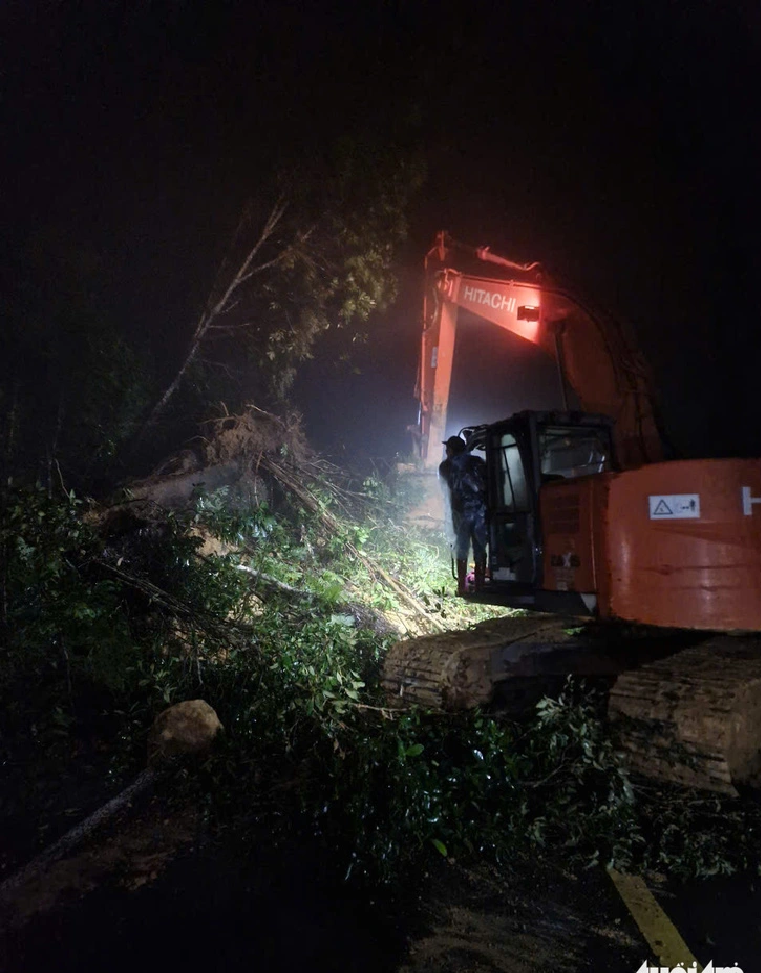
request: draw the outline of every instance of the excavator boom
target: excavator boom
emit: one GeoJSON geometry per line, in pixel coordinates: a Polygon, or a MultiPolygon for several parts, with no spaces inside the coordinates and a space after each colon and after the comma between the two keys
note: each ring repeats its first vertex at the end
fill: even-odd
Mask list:
{"type": "Polygon", "coordinates": [[[491,253],[487,248],[473,248],[457,243],[442,231],[425,259],[426,287],[421,355],[416,395],[420,404],[419,426],[414,430],[421,459],[427,468],[435,468],[441,458],[434,447],[444,438],[458,316],[462,308],[544,349],[557,363],[565,409],[569,390],[574,392],[584,412],[609,414],[616,422],[616,447],[620,465],[626,469],[663,459],[664,449],[656,418],[656,409],[648,368],[641,356],[631,349],[619,325],[587,307],[579,298],[555,285],[537,263],[521,264],[491,253]]]}

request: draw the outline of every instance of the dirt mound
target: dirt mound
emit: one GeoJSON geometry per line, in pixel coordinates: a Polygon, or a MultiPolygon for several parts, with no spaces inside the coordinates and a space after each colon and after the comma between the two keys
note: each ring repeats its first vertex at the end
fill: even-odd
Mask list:
{"type": "Polygon", "coordinates": [[[294,465],[302,465],[314,459],[315,455],[306,440],[299,414],[291,412],[281,417],[252,406],[244,414],[224,416],[207,422],[203,425],[210,435],[203,440],[204,466],[234,463],[247,465],[253,463],[264,454],[274,454],[291,458],[294,465]]]}
{"type": "Polygon", "coordinates": [[[162,520],[165,510],[186,507],[199,489],[209,492],[225,487],[229,488],[231,504],[269,501],[271,497],[271,470],[267,471],[268,457],[288,466],[303,468],[315,463],[317,456],[307,443],[299,414],[292,412],[281,417],[252,406],[240,415],[225,415],[202,424],[202,433],[187,446],[162,462],[149,476],[127,482],[116,497],[90,511],[89,520],[111,527],[123,513],[143,521],[162,520]]]}

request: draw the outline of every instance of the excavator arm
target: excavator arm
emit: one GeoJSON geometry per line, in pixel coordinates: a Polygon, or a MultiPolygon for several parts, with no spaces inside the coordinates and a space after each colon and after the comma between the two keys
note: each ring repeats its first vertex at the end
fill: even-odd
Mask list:
{"type": "Polygon", "coordinates": [[[573,390],[583,411],[609,414],[615,421],[615,444],[620,465],[624,470],[664,458],[664,444],[659,430],[648,367],[640,355],[629,346],[619,326],[588,308],[576,296],[554,285],[537,263],[519,264],[480,248],[473,248],[457,243],[442,231],[425,261],[426,286],[421,356],[416,393],[420,405],[419,424],[413,430],[425,468],[434,468],[441,459],[436,445],[444,438],[459,309],[466,309],[542,348],[556,361],[565,408],[569,389],[573,390]]]}

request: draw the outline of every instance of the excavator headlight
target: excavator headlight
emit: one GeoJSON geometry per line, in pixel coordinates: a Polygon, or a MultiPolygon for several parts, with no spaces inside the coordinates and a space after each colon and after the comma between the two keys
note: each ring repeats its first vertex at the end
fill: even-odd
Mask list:
{"type": "Polygon", "coordinates": [[[517,321],[535,322],[539,322],[540,311],[539,307],[533,306],[519,306],[517,309],[517,321]]]}

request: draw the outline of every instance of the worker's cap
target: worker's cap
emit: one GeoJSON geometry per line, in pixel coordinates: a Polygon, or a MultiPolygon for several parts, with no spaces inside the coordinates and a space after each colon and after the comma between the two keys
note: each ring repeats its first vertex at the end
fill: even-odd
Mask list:
{"type": "Polygon", "coordinates": [[[465,442],[460,436],[454,435],[441,443],[454,452],[463,452],[465,449],[465,442]]]}

